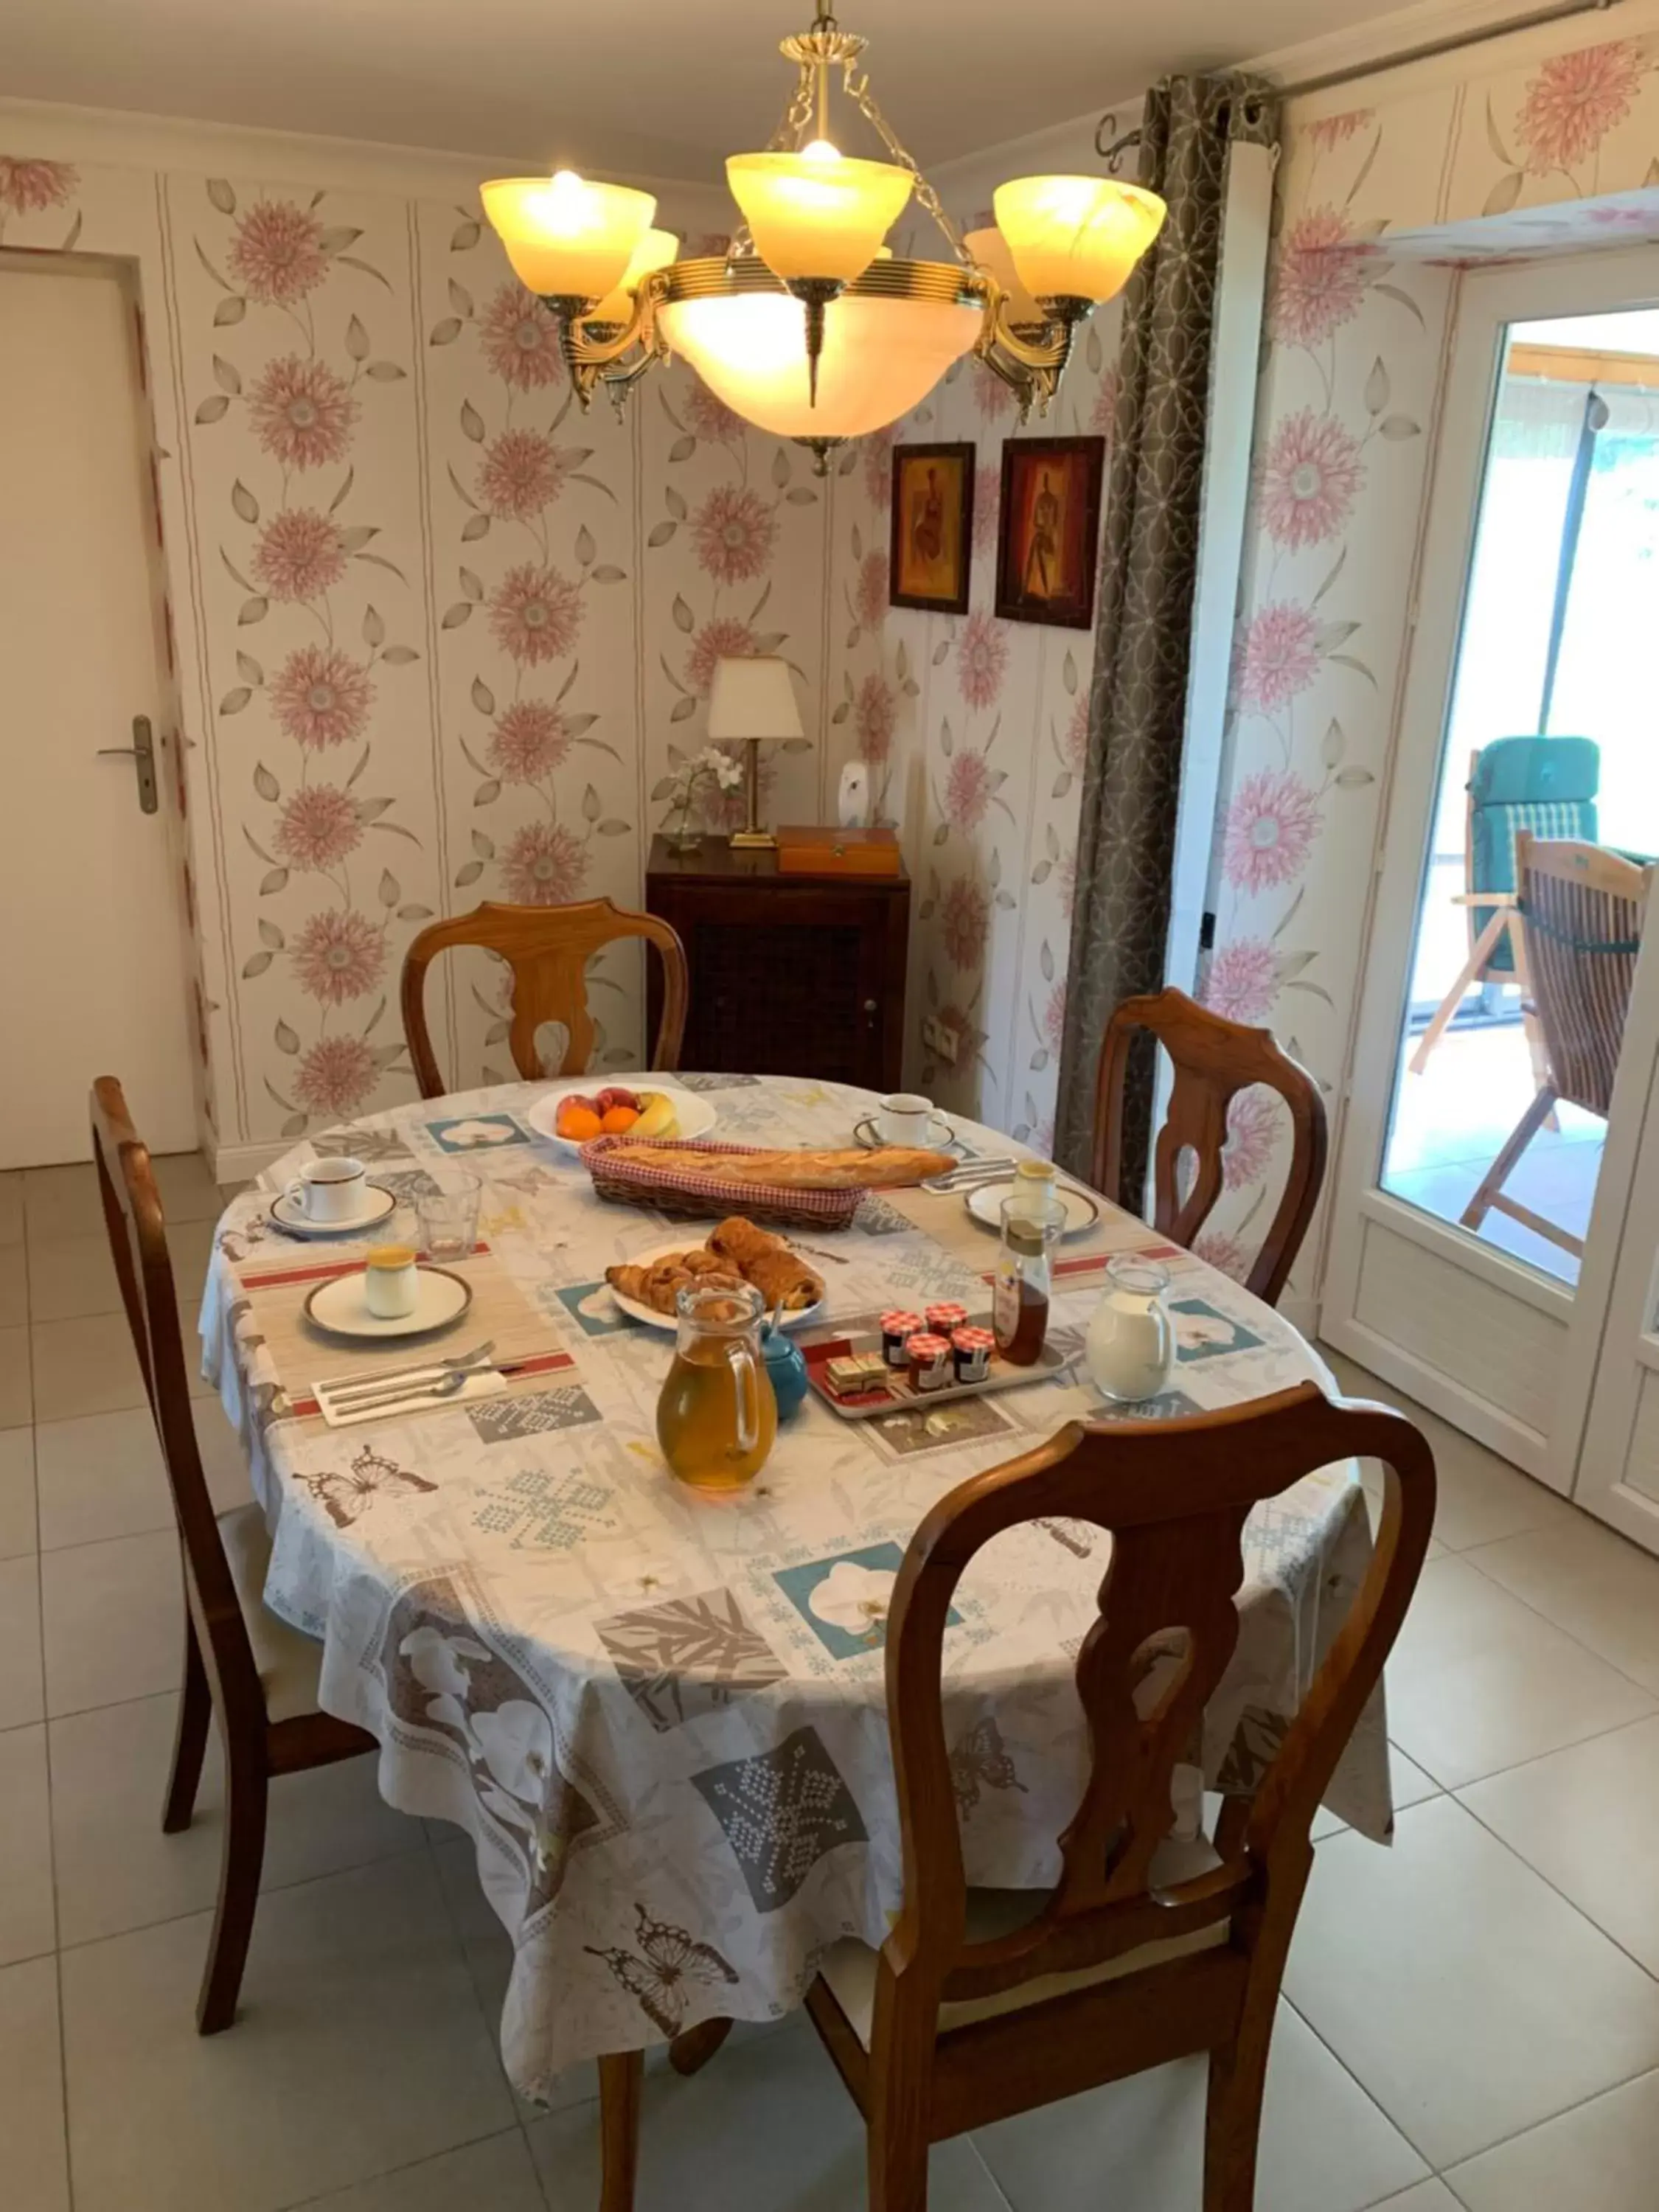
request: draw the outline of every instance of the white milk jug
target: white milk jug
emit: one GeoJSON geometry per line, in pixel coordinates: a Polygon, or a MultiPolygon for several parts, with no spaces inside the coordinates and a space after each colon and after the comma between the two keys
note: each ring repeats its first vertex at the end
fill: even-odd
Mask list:
{"type": "Polygon", "coordinates": [[[1155,1396],[1167,1383],[1175,1359],[1175,1333],[1165,1301],[1170,1279],[1164,1269],[1155,1263],[1125,1254],[1109,1262],[1107,1287],[1090,1323],[1085,1343],[1085,1360],[1091,1380],[1104,1395],[1120,1402],[1135,1402],[1155,1396]]]}

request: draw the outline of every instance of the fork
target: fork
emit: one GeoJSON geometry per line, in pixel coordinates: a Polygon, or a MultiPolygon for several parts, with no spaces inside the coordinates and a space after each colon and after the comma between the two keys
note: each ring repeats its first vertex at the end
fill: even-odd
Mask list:
{"type": "Polygon", "coordinates": [[[495,1349],[494,1340],[488,1340],[470,1352],[444,1358],[434,1358],[391,1370],[354,1382],[344,1377],[337,1383],[324,1381],[315,1386],[338,1405],[362,1396],[374,1395],[388,1386],[443,1370],[466,1370],[485,1362],[495,1349]]]}
{"type": "Polygon", "coordinates": [[[403,1404],[436,1403],[459,1395],[480,1370],[474,1369],[451,1369],[449,1372],[430,1382],[388,1383],[343,1401],[331,1394],[324,1393],[335,1413],[343,1415],[380,1410],[403,1404]]]}
{"type": "Polygon", "coordinates": [[[980,1158],[963,1162],[957,1167],[925,1180],[921,1187],[930,1193],[937,1194],[951,1192],[984,1180],[994,1180],[1007,1176],[1015,1164],[1012,1158],[980,1158]]]}

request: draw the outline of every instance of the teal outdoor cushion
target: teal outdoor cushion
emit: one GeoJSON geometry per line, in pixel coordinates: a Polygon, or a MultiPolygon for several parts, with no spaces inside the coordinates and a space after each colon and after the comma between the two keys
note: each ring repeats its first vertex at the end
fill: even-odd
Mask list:
{"type": "MultiPolygon", "coordinates": [[[[1492,740],[1478,756],[1471,784],[1471,891],[1514,892],[1517,887],[1516,839],[1523,830],[1540,838],[1597,841],[1596,794],[1599,784],[1599,745],[1588,737],[1518,736],[1492,740]]],[[[1487,966],[1491,975],[1513,973],[1512,942],[1507,933],[1501,937],[1487,966]]],[[[1475,907],[1471,924],[1477,938],[1497,908],[1475,907]]]]}

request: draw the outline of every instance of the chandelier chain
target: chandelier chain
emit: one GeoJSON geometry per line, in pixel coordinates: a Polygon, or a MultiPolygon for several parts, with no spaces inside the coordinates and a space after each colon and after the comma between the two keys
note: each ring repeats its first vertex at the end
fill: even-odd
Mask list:
{"type": "Polygon", "coordinates": [[[896,163],[911,172],[915,198],[932,217],[959,263],[971,270],[975,266],[933,186],[911,154],[905,148],[884,117],[872,90],[869,72],[862,70],[854,76],[854,64],[850,60],[844,64],[843,89],[880,137],[896,163]]]}

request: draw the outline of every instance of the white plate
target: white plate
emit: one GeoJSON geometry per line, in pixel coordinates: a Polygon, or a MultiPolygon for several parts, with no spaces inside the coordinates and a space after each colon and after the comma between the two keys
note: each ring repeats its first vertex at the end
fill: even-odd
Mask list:
{"type": "Polygon", "coordinates": [[[472,1287],[464,1279],[446,1270],[422,1264],[417,1267],[417,1303],[412,1313],[390,1320],[372,1315],[367,1307],[365,1272],[356,1270],[319,1286],[306,1298],[304,1311],[318,1328],[332,1335],[356,1340],[381,1340],[429,1334],[453,1325],[467,1311],[472,1301],[472,1287]]]}
{"type": "Polygon", "coordinates": [[[562,1150],[574,1158],[580,1151],[579,1142],[560,1136],[555,1122],[560,1101],[573,1094],[592,1096],[606,1087],[652,1092],[672,1099],[677,1120],[676,1139],[693,1139],[703,1135],[717,1121],[717,1110],[706,1097],[682,1090],[668,1081],[642,1080],[639,1085],[592,1075],[564,1079],[544,1091],[523,1116],[531,1126],[562,1150]]]}
{"type": "Polygon", "coordinates": [[[384,1223],[396,1209],[398,1202],[395,1194],[370,1184],[369,1201],[359,1213],[347,1220],[322,1223],[313,1220],[290,1202],[286,1193],[273,1200],[268,1209],[269,1218],[286,1233],[303,1238],[325,1238],[353,1236],[384,1223]]]}
{"type": "MultiPolygon", "coordinates": [[[[678,1325],[674,1315],[663,1314],[611,1288],[611,1295],[617,1309],[629,1317],[656,1329],[672,1333],[678,1325]]],[[[656,1243],[645,1250],[629,1255],[629,1264],[647,1266],[664,1255],[694,1249],[699,1241],[689,1231],[684,1235],[656,1243]]],[[[781,1318],[782,1328],[791,1330],[816,1320],[823,1311],[823,1299],[810,1307],[785,1314],[781,1318]]]]}
{"type": "MultiPolygon", "coordinates": [[[[955,1146],[956,1135],[953,1127],[943,1115],[937,1113],[932,1115],[925,1144],[938,1151],[955,1146]]],[[[881,1135],[874,1116],[866,1115],[855,1124],[854,1134],[858,1145],[867,1151],[888,1145],[890,1140],[881,1135]]]]}
{"type": "MultiPolygon", "coordinates": [[[[985,1226],[1000,1232],[1001,1228],[1000,1204],[1014,1190],[1013,1178],[978,1185],[966,1194],[965,1201],[969,1212],[985,1226]]],[[[1062,1237],[1072,1237],[1084,1233],[1095,1225],[1100,1217],[1100,1209],[1094,1199],[1080,1188],[1064,1182],[1056,1186],[1056,1194],[1065,1204],[1067,1218],[1062,1237]]]]}

